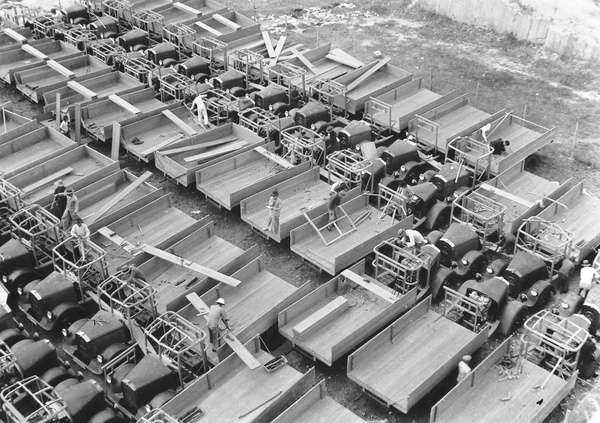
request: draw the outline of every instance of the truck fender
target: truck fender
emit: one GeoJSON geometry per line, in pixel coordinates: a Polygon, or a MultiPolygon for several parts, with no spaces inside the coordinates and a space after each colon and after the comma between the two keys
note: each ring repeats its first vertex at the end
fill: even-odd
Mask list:
{"type": "Polygon", "coordinates": [[[330,124],[329,122],[323,121],[318,121],[314,123],[314,131],[322,135],[324,134],[327,128],[330,124]]]}
{"type": "Polygon", "coordinates": [[[519,301],[511,301],[513,300],[507,302],[499,317],[500,317],[500,322],[497,331],[502,335],[507,336],[520,327],[525,320],[527,313],[527,307],[519,301]]]}
{"type": "Polygon", "coordinates": [[[118,393],[122,392],[122,382],[136,365],[133,363],[127,363],[117,368],[112,374],[110,383],[111,385],[111,392],[118,393]]]}
{"type": "Polygon", "coordinates": [[[87,423],[122,423],[123,421],[112,408],[107,408],[97,413],[90,418],[87,423]]]}
{"type": "Polygon", "coordinates": [[[509,264],[508,261],[501,258],[496,259],[490,264],[486,267],[485,274],[481,275],[486,279],[498,276],[502,276],[509,264]]]}
{"type": "Polygon", "coordinates": [[[38,279],[40,279],[40,275],[34,270],[29,268],[19,268],[10,272],[6,277],[5,285],[8,290],[13,294],[14,294],[19,286],[23,287],[32,281],[38,279]]]}
{"type": "Polygon", "coordinates": [[[235,86],[237,87],[233,87],[229,90],[231,95],[237,98],[240,98],[245,96],[247,92],[244,88],[235,86]]]}
{"type": "Polygon", "coordinates": [[[151,400],[149,404],[152,408],[153,409],[162,407],[165,404],[177,394],[175,392],[171,390],[167,390],[162,392],[158,394],[151,400]]]}
{"type": "Polygon", "coordinates": [[[451,206],[445,203],[437,202],[432,206],[426,214],[426,219],[424,223],[424,227],[429,230],[439,229],[448,225],[449,225],[451,216],[451,206]]]}
{"type": "Polygon", "coordinates": [[[25,299],[25,302],[29,302],[29,293],[37,287],[42,281],[43,280],[37,279],[32,281],[21,287],[17,287],[17,293],[25,299]]]}
{"type": "Polygon", "coordinates": [[[439,230],[434,230],[427,234],[427,236],[428,244],[432,245],[436,245],[439,240],[441,239],[444,234],[445,233],[439,230]]]}
{"type": "Polygon", "coordinates": [[[0,340],[6,344],[10,347],[14,346],[18,342],[27,339],[18,329],[14,328],[10,328],[0,332],[0,340]]]}
{"type": "Polygon", "coordinates": [[[289,105],[285,103],[281,102],[277,102],[272,105],[272,113],[280,117],[284,116],[285,112],[290,110],[289,109],[289,105]]]}
{"type": "Polygon", "coordinates": [[[76,378],[72,379],[66,379],[62,381],[55,386],[55,390],[58,395],[61,395],[61,392],[65,390],[74,385],[76,385],[80,383],[80,381],[76,378]]]}
{"type": "Polygon", "coordinates": [[[483,274],[488,264],[488,261],[483,252],[478,250],[471,250],[466,253],[461,259],[457,261],[458,266],[455,272],[460,276],[468,278],[474,278],[477,273],[483,274]]]}
{"type": "Polygon", "coordinates": [[[452,283],[456,280],[456,274],[454,270],[449,268],[443,267],[439,267],[432,276],[430,284],[430,290],[432,297],[434,301],[440,300],[444,295],[444,288],[452,283]]]}
{"type": "Polygon", "coordinates": [[[45,371],[40,377],[43,381],[54,387],[65,380],[70,379],[77,378],[76,376],[63,367],[54,367],[45,371]]]}
{"type": "Polygon", "coordinates": [[[474,288],[472,289],[477,289],[477,285],[480,283],[475,280],[476,279],[470,279],[461,284],[458,290],[459,293],[466,296],[469,289],[474,288]]]}
{"type": "Polygon", "coordinates": [[[127,349],[130,347],[126,344],[122,343],[117,343],[109,346],[101,353],[102,359],[103,357],[103,363],[107,363],[127,349]]]}
{"type": "Polygon", "coordinates": [[[60,329],[69,327],[78,320],[82,319],[89,316],[88,311],[78,304],[71,302],[67,302],[58,305],[52,310],[54,317],[54,327],[59,327],[60,329]]]}
{"type": "Polygon", "coordinates": [[[63,343],[67,345],[75,345],[76,341],[76,334],[89,320],[89,318],[84,318],[76,321],[68,327],[63,327],[62,330],[63,339],[63,343]]]}
{"type": "Polygon", "coordinates": [[[540,310],[546,306],[550,301],[552,296],[557,292],[548,280],[539,280],[521,294],[523,304],[528,308],[530,312],[535,312],[540,310]]]}

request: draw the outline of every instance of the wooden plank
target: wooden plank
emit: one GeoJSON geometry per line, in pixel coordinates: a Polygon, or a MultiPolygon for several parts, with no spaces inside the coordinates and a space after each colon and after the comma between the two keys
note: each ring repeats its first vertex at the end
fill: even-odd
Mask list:
{"type": "Polygon", "coordinates": [[[289,169],[294,167],[295,166],[283,158],[267,150],[263,147],[262,146],[258,146],[254,148],[254,150],[285,169],[289,169]]]}
{"type": "Polygon", "coordinates": [[[28,43],[28,39],[24,36],[18,33],[14,30],[10,28],[4,28],[3,33],[18,42],[22,44],[24,44],[28,43]]]}
{"type": "MultiPolygon", "coordinates": [[[[247,348],[229,331],[222,338],[247,366],[252,370],[262,366],[261,365],[247,348]]],[[[195,293],[191,293],[185,296],[192,305],[205,319],[208,323],[209,306],[195,293]]]]}
{"type": "Polygon", "coordinates": [[[142,252],[139,248],[128,241],[107,227],[103,227],[96,230],[97,233],[101,234],[109,240],[125,250],[135,256],[142,253],[142,252]]]}
{"type": "Polygon", "coordinates": [[[119,160],[120,136],[121,138],[121,125],[115,120],[113,124],[111,152],[111,159],[117,161],[119,160]]]}
{"type": "Polygon", "coordinates": [[[347,92],[351,91],[375,73],[381,68],[387,64],[391,59],[390,57],[386,57],[382,59],[370,69],[363,74],[351,83],[347,85],[347,92]]]}
{"type": "Polygon", "coordinates": [[[168,145],[178,140],[184,136],[182,133],[179,133],[174,136],[167,139],[161,142],[157,145],[149,148],[141,152],[140,155],[145,156],[154,152],[159,149],[168,145]]]}
{"type": "Polygon", "coordinates": [[[493,186],[486,183],[482,183],[480,188],[488,191],[515,202],[524,206],[531,209],[534,205],[534,203],[521,198],[506,191],[497,188],[493,186]]]}
{"type": "Polygon", "coordinates": [[[291,48],[290,49],[291,53],[316,75],[320,74],[319,73],[318,69],[301,53],[295,48],[293,47],[291,48]]]}
{"type": "Polygon", "coordinates": [[[197,21],[193,24],[203,29],[208,32],[209,32],[218,37],[223,35],[221,32],[200,21],[197,21]]]}
{"type": "Polygon", "coordinates": [[[185,4],[178,2],[174,2],[172,6],[177,9],[183,11],[187,13],[193,14],[197,16],[202,16],[202,12],[199,10],[191,7],[185,4]]]}
{"type": "Polygon", "coordinates": [[[172,254],[146,244],[144,244],[141,248],[144,252],[153,255],[162,259],[181,266],[201,274],[218,281],[234,287],[242,283],[238,280],[229,276],[224,275],[214,270],[172,254]]]}
{"type": "Polygon", "coordinates": [[[67,86],[78,93],[82,95],[88,99],[97,99],[98,97],[97,93],[85,87],[79,83],[75,81],[68,81],[67,86]]]}
{"type": "Polygon", "coordinates": [[[57,172],[53,173],[46,177],[32,184],[22,188],[20,190],[27,194],[51,182],[55,181],[68,174],[72,172],[74,169],[70,167],[66,167],[57,172]]]}
{"type": "Polygon", "coordinates": [[[168,110],[163,110],[162,113],[164,115],[174,123],[180,128],[183,130],[186,135],[191,136],[197,134],[197,131],[195,130],[178,117],[170,110],[166,109],[168,110]]]}
{"type": "Polygon", "coordinates": [[[334,319],[345,312],[350,307],[347,299],[342,296],[339,296],[297,324],[291,329],[294,337],[302,340],[316,332],[334,319]]]}
{"type": "Polygon", "coordinates": [[[357,69],[364,65],[361,62],[349,55],[345,56],[334,53],[329,53],[324,57],[329,60],[357,69]]]}
{"type": "Polygon", "coordinates": [[[378,285],[374,283],[366,281],[363,277],[353,272],[348,270],[344,270],[341,274],[347,279],[356,284],[370,291],[374,294],[391,303],[394,303],[398,300],[395,296],[378,285]]]}
{"type": "Polygon", "coordinates": [[[234,151],[238,150],[242,148],[249,143],[246,141],[237,141],[219,148],[207,152],[192,156],[182,159],[186,162],[199,161],[206,160],[234,151]]]}
{"type": "Polygon", "coordinates": [[[32,46],[28,44],[21,45],[21,49],[26,52],[37,58],[45,61],[50,60],[48,56],[32,46]]]}
{"type": "Polygon", "coordinates": [[[237,31],[241,29],[241,25],[238,24],[230,20],[219,14],[214,14],[213,13],[212,18],[235,31],[237,31]]]}
{"type": "Polygon", "coordinates": [[[117,95],[116,94],[112,94],[108,97],[110,101],[111,101],[120,107],[126,110],[131,113],[136,115],[141,113],[141,110],[137,108],[117,95]]]}
{"type": "Polygon", "coordinates": [[[75,124],[75,141],[79,144],[81,145],[81,127],[82,123],[81,114],[81,103],[76,103],[75,105],[74,112],[75,118],[74,116],[75,124]]]}
{"type": "Polygon", "coordinates": [[[75,73],[71,71],[57,62],[53,60],[49,60],[46,62],[48,66],[57,72],[70,79],[72,79],[76,77],[75,73]]]}
{"type": "Polygon", "coordinates": [[[265,46],[266,46],[268,55],[269,55],[269,59],[275,56],[275,53],[272,45],[272,41],[268,32],[269,31],[262,31],[262,34],[265,46]]]}
{"type": "Polygon", "coordinates": [[[119,202],[132,192],[139,186],[147,180],[154,173],[147,171],[128,186],[124,190],[119,193],[111,200],[103,206],[90,217],[87,223],[89,225],[95,221],[102,216],[112,208],[119,202]]]}
{"type": "Polygon", "coordinates": [[[278,43],[276,47],[274,55],[271,59],[269,63],[269,66],[274,66],[277,62],[282,51],[287,37],[286,35],[282,35],[278,41],[278,43]]]}
{"type": "Polygon", "coordinates": [[[224,144],[238,140],[237,136],[233,135],[221,138],[217,140],[202,143],[188,146],[171,149],[160,151],[161,155],[172,155],[192,151],[205,148],[224,144]]]}

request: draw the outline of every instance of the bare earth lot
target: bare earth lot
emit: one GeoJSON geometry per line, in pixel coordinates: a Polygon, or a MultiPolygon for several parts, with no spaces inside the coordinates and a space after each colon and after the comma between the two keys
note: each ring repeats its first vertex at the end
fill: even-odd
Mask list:
{"type": "MultiPolygon", "coordinates": [[[[600,130],[598,123],[600,112],[600,64],[575,61],[564,61],[536,46],[519,41],[510,35],[500,35],[488,30],[460,24],[421,10],[409,1],[365,1],[339,5],[316,0],[285,1],[263,0],[228,0],[223,3],[249,16],[255,16],[267,28],[278,33],[285,32],[296,41],[311,47],[329,42],[366,62],[374,60],[374,51],[393,57],[392,63],[427,80],[432,76],[433,90],[444,93],[458,88],[469,92],[477,107],[492,112],[505,108],[543,126],[556,126],[557,139],[539,154],[534,172],[550,180],[585,179],[589,190],[596,195],[600,195],[600,130]]],[[[218,235],[243,248],[258,244],[263,254],[262,258],[268,270],[298,285],[309,280],[316,286],[327,279],[305,264],[289,250],[289,245],[263,241],[239,218],[239,211],[219,211],[205,201],[194,187],[184,189],[166,180],[154,168],[122,155],[122,165],[137,174],[149,169],[156,172],[150,182],[173,194],[179,208],[199,218],[210,215],[214,222],[218,235]]],[[[357,386],[346,379],[346,362],[342,358],[332,369],[316,363],[318,377],[326,380],[329,394],[367,420],[387,420],[391,422],[429,422],[429,409],[435,398],[426,399],[407,415],[386,410],[360,392],[357,386]]],[[[549,418],[547,422],[563,422],[565,411],[582,403],[590,405],[594,397],[584,397],[589,392],[595,394],[596,390],[586,383],[579,382],[575,391],[549,418]]],[[[40,109],[26,102],[14,88],[0,88],[0,101],[14,101],[16,111],[33,117],[40,109]]],[[[282,349],[293,366],[304,371],[315,364],[283,345],[282,349]]],[[[108,153],[110,147],[97,143],[96,148],[108,153]]],[[[496,338],[486,348],[486,352],[499,342],[496,338]]]]}

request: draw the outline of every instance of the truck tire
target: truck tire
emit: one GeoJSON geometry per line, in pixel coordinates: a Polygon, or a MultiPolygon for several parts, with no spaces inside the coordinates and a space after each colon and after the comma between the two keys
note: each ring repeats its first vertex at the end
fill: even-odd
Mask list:
{"type": "Polygon", "coordinates": [[[89,419],[87,423],[121,423],[124,421],[112,408],[107,408],[99,412],[89,419]]]}
{"type": "Polygon", "coordinates": [[[153,398],[149,403],[152,409],[159,408],[160,408],[177,394],[175,392],[171,390],[167,390],[160,393],[153,398]]]}
{"type": "Polygon", "coordinates": [[[7,329],[1,332],[0,333],[0,341],[2,341],[10,347],[11,347],[18,342],[27,339],[18,329],[10,328],[12,329],[7,329]]]}
{"type": "Polygon", "coordinates": [[[54,387],[65,380],[75,378],[73,379],[77,379],[77,377],[69,372],[63,367],[53,367],[44,372],[40,377],[43,381],[54,387]]]}
{"type": "Polygon", "coordinates": [[[497,330],[501,335],[508,336],[517,329],[524,323],[527,313],[527,309],[525,305],[519,301],[508,301],[508,302],[502,311],[500,317],[500,323],[497,330]]]}

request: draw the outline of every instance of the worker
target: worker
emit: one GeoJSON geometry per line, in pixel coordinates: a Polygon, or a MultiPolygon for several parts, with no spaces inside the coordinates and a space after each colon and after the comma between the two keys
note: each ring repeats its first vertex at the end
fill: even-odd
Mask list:
{"type": "Polygon", "coordinates": [[[59,132],[64,135],[70,138],[70,132],[69,119],[67,115],[63,116],[62,120],[59,126],[59,132]]]}
{"type": "Polygon", "coordinates": [[[598,364],[596,360],[597,358],[597,344],[594,342],[593,337],[589,336],[586,340],[581,348],[578,360],[577,367],[579,371],[579,376],[583,379],[587,379],[599,376],[597,373],[598,364]]]}
{"type": "Polygon", "coordinates": [[[589,260],[584,260],[582,263],[582,267],[580,273],[579,295],[581,295],[586,299],[589,291],[591,288],[593,283],[599,283],[597,278],[600,278],[600,275],[596,269],[590,266],[589,260]]]}
{"type": "Polygon", "coordinates": [[[469,364],[471,361],[472,357],[469,355],[464,355],[458,365],[458,370],[457,383],[459,383],[466,378],[467,374],[471,372],[471,366],[470,368],[469,364]]]}
{"type": "Polygon", "coordinates": [[[53,200],[51,206],[51,211],[57,218],[61,219],[66,208],[67,202],[67,198],[65,192],[66,188],[62,179],[59,179],[54,185],[53,200]]]}
{"type": "Polygon", "coordinates": [[[337,211],[340,206],[343,197],[345,197],[347,190],[342,188],[339,192],[334,192],[330,197],[328,204],[328,222],[327,228],[330,232],[333,226],[333,225],[337,218],[337,211]]]}
{"type": "Polygon", "coordinates": [[[127,277],[123,282],[126,284],[134,280],[142,281],[145,282],[147,281],[146,277],[140,269],[133,265],[126,265],[121,268],[122,272],[124,272],[127,277]]]}
{"type": "Polygon", "coordinates": [[[76,216],[72,227],[70,232],[71,236],[75,238],[78,243],[78,246],[80,255],[80,259],[85,262],[86,258],[85,247],[90,238],[90,231],[88,227],[84,222],[82,218],[78,216],[76,216]]]}
{"type": "Polygon", "coordinates": [[[336,132],[334,130],[333,126],[329,125],[326,130],[325,141],[326,151],[326,155],[328,155],[336,151],[338,151],[339,147],[338,144],[338,140],[336,132]]]}
{"type": "Polygon", "coordinates": [[[481,133],[482,137],[485,142],[489,142],[488,139],[487,134],[490,132],[491,126],[490,122],[481,128],[481,133]]]}
{"type": "Polygon", "coordinates": [[[490,146],[493,150],[493,154],[497,155],[501,155],[502,154],[506,151],[506,147],[510,145],[510,142],[507,140],[503,140],[502,138],[498,138],[498,139],[493,141],[489,144],[490,146]]]}
{"type": "Polygon", "coordinates": [[[193,111],[197,107],[198,118],[199,124],[205,129],[207,129],[209,122],[207,111],[203,98],[208,97],[204,94],[200,94],[193,101],[191,110],[193,111]]]}
{"type": "Polygon", "coordinates": [[[227,329],[230,330],[227,315],[225,309],[224,310],[225,300],[222,298],[218,298],[215,303],[210,308],[208,316],[208,320],[209,340],[212,345],[212,351],[216,353],[216,349],[220,346],[220,321],[223,321],[227,329]]]}
{"type": "Polygon", "coordinates": [[[66,203],[66,207],[61,219],[62,223],[63,230],[68,230],[75,220],[75,218],[79,212],[79,202],[77,197],[75,196],[73,188],[66,188],[65,192],[67,199],[66,203]]]}
{"type": "Polygon", "coordinates": [[[400,195],[404,197],[407,201],[408,200],[412,197],[413,193],[409,186],[408,185],[404,180],[400,180],[402,181],[399,181],[399,191],[400,195]]]}
{"type": "Polygon", "coordinates": [[[516,241],[516,237],[512,233],[508,232],[504,232],[499,239],[499,248],[500,246],[499,252],[505,254],[510,255],[514,253],[516,241]]]}
{"type": "Polygon", "coordinates": [[[279,223],[280,213],[282,206],[282,202],[279,196],[278,190],[276,188],[270,196],[268,205],[266,207],[270,210],[267,222],[267,226],[262,231],[269,231],[275,233],[279,233],[279,223]]]}
{"type": "Polygon", "coordinates": [[[347,184],[344,181],[340,180],[331,185],[330,192],[330,196],[331,196],[342,191],[343,190],[347,191],[349,189],[347,184]]]}
{"type": "Polygon", "coordinates": [[[568,282],[573,274],[575,267],[574,263],[568,259],[564,259],[557,273],[557,291],[563,294],[568,292],[568,282]]]}
{"type": "Polygon", "coordinates": [[[412,249],[414,253],[420,252],[422,246],[428,242],[422,235],[421,233],[415,230],[411,229],[403,229],[403,228],[398,231],[397,235],[398,239],[403,240],[405,246],[412,249]]]}

